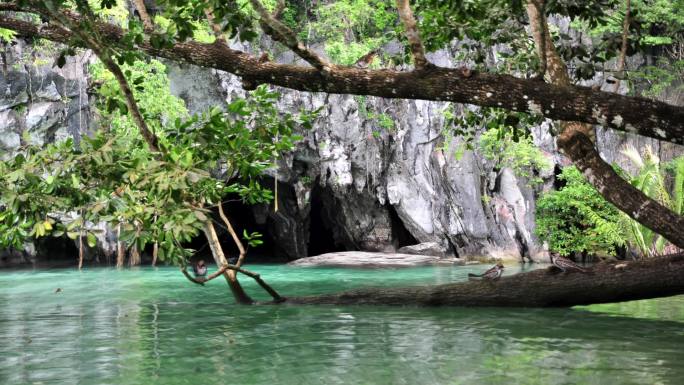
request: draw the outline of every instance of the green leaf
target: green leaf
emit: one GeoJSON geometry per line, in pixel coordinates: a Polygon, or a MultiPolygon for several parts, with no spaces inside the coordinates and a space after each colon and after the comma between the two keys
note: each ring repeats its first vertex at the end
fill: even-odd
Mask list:
{"type": "Polygon", "coordinates": [[[89,232],[86,237],[87,239],[87,243],[90,248],[95,247],[97,243],[97,239],[95,235],[94,234],[89,232]]]}

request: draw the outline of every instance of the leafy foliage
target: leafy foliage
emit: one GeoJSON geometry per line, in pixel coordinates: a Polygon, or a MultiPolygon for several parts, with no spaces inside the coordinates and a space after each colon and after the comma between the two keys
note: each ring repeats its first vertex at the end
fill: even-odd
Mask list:
{"type": "Polygon", "coordinates": [[[550,249],[563,255],[567,255],[574,252],[586,252],[597,255],[615,254],[615,247],[625,244],[626,238],[622,228],[619,224],[621,216],[620,212],[603,198],[596,189],[589,185],[576,167],[572,166],[563,169],[559,178],[567,184],[557,191],[552,191],[545,194],[538,200],[536,211],[537,225],[535,232],[542,241],[548,242],[550,249]]]}
{"type": "Polygon", "coordinates": [[[8,43],[12,42],[16,35],[16,32],[14,31],[3,28],[0,28],[0,41],[5,42],[3,43],[8,43]]]}
{"type": "MultiPolygon", "coordinates": [[[[628,180],[634,186],[650,197],[681,215],[684,201],[683,191],[684,175],[684,157],[677,158],[663,168],[658,157],[650,147],[645,147],[641,153],[631,146],[624,149],[620,152],[629,159],[637,171],[635,175],[631,175],[623,170],[619,170],[623,177],[628,180]],[[673,175],[674,188],[672,195],[667,187],[666,177],[668,169],[673,175]]],[[[651,256],[663,253],[668,242],[661,236],[622,213],[621,223],[628,238],[628,244],[640,251],[641,255],[651,256]]]]}
{"type": "MultiPolygon", "coordinates": [[[[376,50],[391,40],[399,36],[396,32],[397,15],[392,0],[339,0],[341,1],[327,2],[322,4],[316,8],[315,19],[309,25],[316,40],[312,41],[308,33],[300,37],[303,41],[312,42],[322,41],[325,45],[326,52],[333,61],[340,64],[351,65],[364,55],[376,50]]],[[[300,29],[304,32],[308,29],[300,29]]]]}
{"type": "MultiPolygon", "coordinates": [[[[190,251],[180,246],[196,235],[210,215],[207,208],[220,202],[226,194],[235,193],[248,203],[264,202],[272,198],[271,192],[259,185],[258,178],[268,168],[279,153],[290,150],[299,137],[292,131],[297,127],[310,125],[312,116],[308,114],[295,115],[278,113],[273,105],[279,96],[262,85],[246,99],[236,99],[223,110],[216,108],[201,115],[185,119],[179,117],[167,124],[159,124],[160,145],[165,149],[161,154],[151,153],[138,134],[128,130],[118,109],[114,109],[108,119],[123,123],[108,132],[101,131],[76,146],[71,140],[49,145],[44,149],[29,146],[13,159],[0,163],[0,246],[20,247],[28,239],[47,235],[77,237],[83,235],[90,241],[94,238],[87,229],[91,223],[105,222],[113,226],[122,225],[122,240],[130,244],[136,243],[141,250],[148,243],[159,242],[159,259],[181,263],[190,251]],[[213,177],[216,171],[223,171],[224,178],[213,177]]],[[[259,244],[258,234],[247,234],[246,239],[251,246],[259,244]]]]}
{"type": "MultiPolygon", "coordinates": [[[[188,119],[189,115],[183,101],[169,92],[170,85],[166,72],[166,66],[159,61],[154,59],[149,61],[136,61],[130,65],[126,64],[121,67],[133,88],[134,96],[138,102],[141,113],[154,132],[163,132],[165,125],[178,119],[188,119]]],[[[137,135],[138,128],[130,116],[124,99],[120,92],[118,83],[112,74],[104,68],[102,64],[98,62],[90,66],[90,72],[94,82],[97,86],[98,100],[97,107],[101,117],[100,125],[108,130],[113,130],[123,134],[137,135]]]]}
{"type": "Polygon", "coordinates": [[[510,167],[516,175],[526,178],[532,184],[540,183],[542,179],[538,177],[538,171],[549,170],[553,165],[534,144],[528,130],[535,124],[539,124],[539,119],[533,116],[521,113],[516,113],[494,108],[481,108],[472,110],[467,108],[460,116],[449,110],[445,110],[446,124],[452,127],[453,133],[464,137],[466,149],[473,149],[471,142],[474,138],[474,130],[483,130],[478,142],[479,147],[486,159],[494,162],[495,168],[510,167]]]}

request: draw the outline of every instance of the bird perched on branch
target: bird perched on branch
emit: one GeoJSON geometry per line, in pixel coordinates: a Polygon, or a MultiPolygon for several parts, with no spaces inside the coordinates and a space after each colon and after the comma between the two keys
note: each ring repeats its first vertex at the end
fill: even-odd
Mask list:
{"type": "Polygon", "coordinates": [[[199,260],[197,263],[192,266],[193,272],[196,278],[203,278],[206,276],[208,269],[204,261],[205,260],[199,260]]]}
{"type": "Polygon", "coordinates": [[[564,272],[571,271],[579,271],[583,273],[587,273],[587,270],[581,267],[574,262],[568,259],[561,256],[557,253],[552,252],[550,255],[551,261],[553,265],[560,269],[564,272]]]}
{"type": "Polygon", "coordinates": [[[504,269],[504,265],[499,261],[497,264],[486,271],[482,274],[477,274],[469,273],[468,276],[469,278],[473,278],[473,277],[486,279],[491,280],[496,280],[500,278],[502,274],[504,269]]]}

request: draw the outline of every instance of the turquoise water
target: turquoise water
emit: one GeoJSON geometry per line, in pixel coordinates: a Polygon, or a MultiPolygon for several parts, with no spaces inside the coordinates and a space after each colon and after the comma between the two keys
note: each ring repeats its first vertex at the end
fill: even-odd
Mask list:
{"type": "MultiPolygon", "coordinates": [[[[520,309],[418,308],[311,306],[234,306],[223,281],[214,280],[204,288],[190,284],[173,268],[118,270],[100,268],[83,270],[0,271],[0,384],[297,384],[683,384],[684,372],[684,297],[680,297],[570,309],[520,309]]],[[[467,272],[480,271],[481,267],[433,267],[373,270],[306,268],[261,265],[249,267],[261,274],[284,295],[314,294],[367,285],[397,285],[452,282],[465,279],[467,272]]],[[[260,294],[255,286],[245,280],[248,291],[260,294]]]]}

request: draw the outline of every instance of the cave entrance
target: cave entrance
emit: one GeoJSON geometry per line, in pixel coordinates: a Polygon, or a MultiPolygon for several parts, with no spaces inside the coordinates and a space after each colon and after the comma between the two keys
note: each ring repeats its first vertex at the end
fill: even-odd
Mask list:
{"type": "Polygon", "coordinates": [[[309,256],[313,256],[331,252],[348,251],[343,245],[335,241],[333,225],[329,219],[329,215],[334,215],[335,208],[329,206],[334,205],[330,200],[334,199],[329,191],[327,187],[321,187],[316,180],[310,196],[311,198],[310,214],[309,239],[307,252],[309,256]]]}
{"type": "Polygon", "coordinates": [[[392,234],[392,239],[396,249],[407,246],[415,245],[419,243],[417,239],[410,233],[399,216],[393,204],[386,205],[390,217],[392,234]]]}

